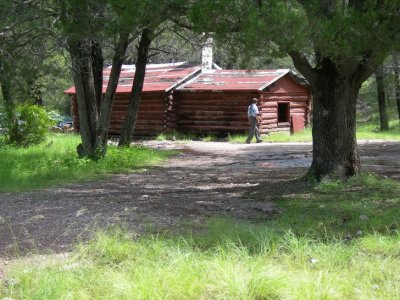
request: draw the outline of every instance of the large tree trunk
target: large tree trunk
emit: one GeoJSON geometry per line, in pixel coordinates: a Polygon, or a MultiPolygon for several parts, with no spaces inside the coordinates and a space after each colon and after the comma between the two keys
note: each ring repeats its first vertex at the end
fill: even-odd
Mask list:
{"type": "Polygon", "coordinates": [[[68,43],[68,50],[71,55],[73,76],[76,92],[77,103],[78,107],[80,131],[82,140],[82,144],[78,148],[78,154],[82,156],[87,156],[91,158],[97,158],[102,151],[99,151],[100,138],[98,132],[98,110],[97,105],[98,99],[96,93],[95,83],[93,71],[93,55],[91,41],[77,41],[69,38],[68,43]]]}
{"type": "Polygon", "coordinates": [[[394,57],[394,72],[395,90],[395,95],[397,106],[398,114],[399,122],[400,120],[400,76],[400,61],[398,56],[396,54],[394,57]]]}
{"type": "Polygon", "coordinates": [[[129,42],[129,33],[121,33],[119,38],[115,52],[113,57],[112,66],[110,74],[107,88],[106,93],[102,102],[100,110],[99,126],[99,130],[101,138],[102,148],[107,146],[109,124],[113,101],[118,84],[122,66],[125,55],[129,42]]]}
{"type": "Polygon", "coordinates": [[[313,96],[313,159],[309,174],[317,178],[318,180],[327,175],[342,178],[353,176],[359,174],[360,170],[360,160],[358,155],[356,137],[356,100],[361,83],[356,81],[353,76],[343,75],[334,64],[327,58],[319,68],[315,70],[315,80],[312,84],[313,96]]]}
{"type": "Polygon", "coordinates": [[[380,123],[380,129],[383,130],[389,130],[389,125],[387,112],[386,107],[385,91],[384,78],[384,73],[382,67],[379,67],[376,71],[375,73],[377,89],[377,97],[379,109],[380,123]]]}
{"type": "Polygon", "coordinates": [[[134,80],[128,106],[128,110],[123,128],[120,135],[119,146],[129,146],[131,142],[134,129],[139,109],[145,75],[145,71],[147,63],[149,47],[151,42],[151,33],[149,29],[144,29],[141,36],[138,49],[138,57],[136,62],[136,66],[134,80]]]}
{"type": "Polygon", "coordinates": [[[322,55],[316,50],[316,66],[314,67],[309,63],[306,55],[300,52],[288,52],[292,59],[295,66],[310,83],[313,96],[313,160],[308,175],[319,180],[326,176],[336,178],[347,178],[359,174],[361,170],[356,138],[356,101],[361,84],[374,72],[371,66],[377,65],[382,62],[377,59],[371,60],[372,64],[366,58],[361,60],[357,58],[343,59],[341,63],[336,63],[329,57],[322,55]]]}

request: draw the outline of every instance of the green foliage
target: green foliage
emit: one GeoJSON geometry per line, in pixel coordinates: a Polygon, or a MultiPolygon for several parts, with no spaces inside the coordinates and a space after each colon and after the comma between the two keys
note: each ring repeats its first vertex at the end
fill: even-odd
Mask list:
{"type": "Polygon", "coordinates": [[[47,107],[65,114],[71,114],[71,97],[64,94],[62,92],[73,85],[70,73],[68,70],[68,59],[64,53],[60,51],[46,57],[43,62],[39,73],[40,77],[39,79],[42,85],[41,89],[43,100],[43,104],[47,107]]]}
{"type": "Polygon", "coordinates": [[[369,124],[359,125],[357,128],[357,139],[378,139],[383,140],[400,141],[400,125],[397,119],[389,122],[389,127],[391,128],[387,131],[381,131],[378,124],[373,122],[369,124]]]}
{"type": "Polygon", "coordinates": [[[203,135],[200,137],[201,141],[207,142],[216,141],[218,140],[218,138],[215,134],[209,133],[211,134],[207,134],[203,135]]]}
{"type": "Polygon", "coordinates": [[[44,108],[36,105],[28,104],[24,104],[16,107],[16,113],[14,117],[9,118],[7,126],[7,138],[6,136],[7,143],[19,147],[26,147],[40,143],[45,140],[49,128],[53,123],[49,116],[44,108]]]}
{"type": "Polygon", "coordinates": [[[0,191],[20,191],[43,188],[69,182],[74,182],[101,178],[109,174],[120,172],[128,172],[154,165],[176,153],[172,151],[158,151],[140,147],[120,148],[113,146],[108,147],[107,154],[104,158],[95,161],[85,158],[78,158],[76,154],[76,147],[80,142],[79,136],[73,135],[61,135],[51,135],[50,139],[38,145],[32,146],[28,148],[18,148],[2,145],[0,139],[0,191]]]}
{"type": "MultiPolygon", "coordinates": [[[[305,187],[303,191],[283,193],[278,202],[283,211],[270,220],[260,220],[254,223],[231,219],[215,219],[189,233],[179,236],[164,234],[142,236],[117,228],[104,232],[99,232],[91,242],[78,246],[73,254],[65,259],[49,258],[45,263],[42,258],[12,265],[6,276],[6,284],[0,287],[0,296],[15,299],[131,299],[133,295],[138,299],[398,299],[400,295],[400,220],[398,214],[400,207],[400,186],[398,182],[384,180],[370,174],[344,182],[305,187]],[[364,215],[368,218],[359,218],[364,215]]],[[[260,193],[260,202],[265,195],[260,193]]]]}

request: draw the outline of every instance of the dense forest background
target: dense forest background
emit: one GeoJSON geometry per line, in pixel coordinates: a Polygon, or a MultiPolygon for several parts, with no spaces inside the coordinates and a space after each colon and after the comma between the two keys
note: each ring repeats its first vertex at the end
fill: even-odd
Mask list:
{"type": "MultiPolygon", "coordinates": [[[[44,106],[61,114],[71,115],[71,105],[70,98],[62,92],[73,85],[70,57],[66,51],[53,40],[51,49],[41,49],[35,53],[23,53],[22,57],[11,60],[14,68],[12,93],[14,101],[21,102],[27,101],[27,95],[40,100],[44,106]]],[[[201,49],[204,42],[203,35],[193,33],[188,30],[177,30],[170,25],[162,34],[157,37],[152,46],[149,63],[167,63],[183,61],[201,62],[201,49]]],[[[260,70],[286,68],[296,71],[291,58],[286,55],[276,56],[250,55],[243,49],[237,45],[214,41],[213,48],[214,62],[224,69],[256,69],[260,70]]],[[[357,106],[359,123],[371,123],[379,126],[379,114],[377,86],[375,75],[372,75],[362,86],[359,94],[357,106]]],[[[389,121],[397,119],[396,89],[396,68],[400,68],[392,56],[386,59],[383,70],[383,76],[386,106],[389,121]]],[[[137,40],[129,46],[124,64],[134,64],[137,56],[137,40]]],[[[111,50],[105,56],[105,66],[112,65],[111,50]]],[[[0,93],[0,109],[4,110],[3,93],[0,93]]]]}

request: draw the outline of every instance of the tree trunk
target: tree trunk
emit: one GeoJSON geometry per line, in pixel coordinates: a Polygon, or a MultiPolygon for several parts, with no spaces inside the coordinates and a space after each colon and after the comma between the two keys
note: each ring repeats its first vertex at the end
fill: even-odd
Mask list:
{"type": "Polygon", "coordinates": [[[400,61],[398,56],[396,54],[394,57],[394,72],[395,90],[395,95],[397,106],[398,114],[399,122],[400,120],[400,76],[399,78],[400,74],[400,61]]]}
{"type": "Polygon", "coordinates": [[[380,123],[380,129],[383,130],[389,130],[389,126],[388,117],[386,109],[386,103],[384,79],[384,73],[382,67],[378,67],[375,73],[377,89],[377,97],[379,109],[380,123]]]}
{"type": "Polygon", "coordinates": [[[14,111],[14,107],[15,105],[12,99],[11,90],[11,83],[9,79],[7,78],[2,78],[0,85],[1,83],[2,94],[5,110],[8,115],[14,111]]]}
{"type": "Polygon", "coordinates": [[[98,147],[99,147],[100,138],[98,134],[98,117],[97,98],[92,63],[92,48],[91,41],[77,41],[69,38],[68,43],[68,50],[71,55],[73,76],[76,92],[77,103],[78,107],[80,131],[82,140],[82,144],[77,148],[79,156],[87,156],[91,158],[96,158],[100,155],[98,147]]]}
{"type": "Polygon", "coordinates": [[[324,63],[317,69],[315,69],[316,74],[315,79],[312,84],[313,96],[313,160],[308,174],[319,180],[326,175],[342,178],[345,178],[359,174],[360,170],[360,162],[358,154],[356,138],[356,100],[361,83],[356,80],[354,76],[348,75],[343,75],[334,64],[327,58],[324,63]]]}
{"type": "Polygon", "coordinates": [[[138,51],[138,57],[136,62],[136,66],[133,84],[128,106],[128,110],[123,128],[120,135],[119,146],[129,146],[131,142],[134,129],[139,109],[145,75],[145,71],[147,63],[149,47],[151,42],[150,32],[147,28],[143,30],[139,44],[138,51]]]}
{"type": "MultiPolygon", "coordinates": [[[[99,110],[102,104],[103,95],[102,91],[103,81],[103,72],[104,60],[100,43],[96,41],[92,41],[91,44],[91,55],[92,63],[93,77],[94,85],[96,96],[96,101],[97,107],[99,110]]],[[[98,111],[99,115],[100,111],[98,111]]]]}
{"type": "Polygon", "coordinates": [[[99,126],[99,130],[101,138],[101,143],[103,147],[107,146],[109,124],[113,101],[118,84],[119,79],[122,66],[125,55],[129,42],[129,33],[121,33],[119,38],[112,62],[112,66],[110,74],[107,88],[106,93],[102,102],[100,110],[99,126]]]}
{"type": "Polygon", "coordinates": [[[29,96],[33,103],[34,104],[41,106],[43,106],[43,102],[42,85],[38,80],[39,79],[35,78],[28,82],[29,88],[29,96]]]}

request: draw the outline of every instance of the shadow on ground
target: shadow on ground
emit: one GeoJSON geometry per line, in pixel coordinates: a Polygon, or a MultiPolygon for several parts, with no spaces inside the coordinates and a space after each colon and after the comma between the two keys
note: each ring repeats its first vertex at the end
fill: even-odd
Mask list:
{"type": "MultiPolygon", "coordinates": [[[[138,173],[115,175],[107,180],[68,185],[61,187],[22,193],[0,193],[0,257],[16,256],[26,253],[66,252],[70,250],[76,242],[89,239],[94,231],[116,225],[122,225],[140,234],[151,231],[184,229],[187,224],[202,226],[210,217],[225,216],[249,220],[266,220],[280,211],[273,200],[311,188],[298,179],[306,173],[312,157],[311,144],[275,144],[235,145],[224,143],[214,143],[192,142],[182,147],[183,153],[171,159],[165,166],[138,173]]],[[[396,179],[400,178],[399,164],[400,154],[398,143],[371,143],[360,146],[364,168],[396,179]]],[[[154,143],[149,146],[162,148],[166,145],[154,143]]]]}

